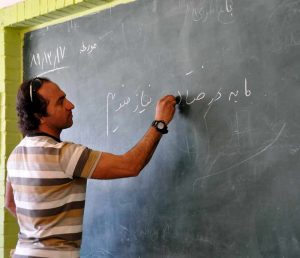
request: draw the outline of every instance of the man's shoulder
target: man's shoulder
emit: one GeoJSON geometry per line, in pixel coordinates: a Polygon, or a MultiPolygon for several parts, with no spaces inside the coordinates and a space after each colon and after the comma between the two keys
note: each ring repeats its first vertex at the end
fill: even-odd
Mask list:
{"type": "Polygon", "coordinates": [[[45,148],[49,147],[56,148],[60,148],[65,145],[68,144],[69,144],[69,142],[63,141],[58,141],[50,137],[46,136],[25,136],[22,140],[18,145],[17,147],[21,147],[19,146],[25,147],[29,147],[27,148],[34,147],[45,147],[45,148]]]}
{"type": "Polygon", "coordinates": [[[69,141],[57,141],[51,137],[43,136],[25,136],[20,142],[13,150],[10,155],[10,157],[20,154],[24,155],[25,154],[39,154],[64,155],[69,154],[69,157],[76,153],[81,152],[85,150],[90,150],[89,148],[83,145],[79,144],[69,141]]]}
{"type": "Polygon", "coordinates": [[[12,151],[10,155],[10,157],[15,155],[22,154],[22,155],[27,154],[43,154],[44,152],[48,153],[50,151],[53,155],[54,153],[58,154],[59,152],[64,146],[72,144],[74,143],[69,142],[58,142],[54,140],[51,138],[43,136],[37,136],[31,137],[25,136],[19,143],[12,151]]]}

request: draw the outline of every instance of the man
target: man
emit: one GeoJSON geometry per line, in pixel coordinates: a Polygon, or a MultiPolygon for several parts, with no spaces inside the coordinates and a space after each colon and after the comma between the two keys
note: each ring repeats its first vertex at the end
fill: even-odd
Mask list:
{"type": "Polygon", "coordinates": [[[58,85],[46,78],[35,78],[23,83],[20,87],[17,97],[17,110],[20,129],[25,137],[13,151],[8,159],[7,166],[8,173],[6,191],[6,208],[17,218],[20,229],[19,238],[16,249],[13,255],[14,258],[34,257],[73,258],[78,258],[82,234],[83,211],[85,200],[86,182],[88,178],[99,179],[110,179],[137,176],[151,158],[162,135],[167,132],[167,125],[173,118],[176,102],[174,96],[166,96],[159,100],[156,106],[155,120],[141,140],[130,150],[122,155],[117,155],[88,149],[82,145],[60,141],[60,135],[62,130],[73,125],[72,114],[73,104],[66,98],[66,94],[60,89],[58,85]]]}

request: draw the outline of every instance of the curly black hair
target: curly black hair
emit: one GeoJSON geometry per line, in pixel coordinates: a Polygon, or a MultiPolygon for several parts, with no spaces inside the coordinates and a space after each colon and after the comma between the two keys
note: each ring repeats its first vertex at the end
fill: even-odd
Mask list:
{"type": "Polygon", "coordinates": [[[37,92],[40,87],[46,82],[52,82],[48,78],[42,77],[36,77],[25,81],[21,84],[17,94],[16,108],[18,117],[18,124],[20,130],[24,136],[28,134],[37,130],[40,124],[40,120],[39,117],[43,116],[47,116],[47,108],[48,102],[37,92]],[[38,81],[38,83],[35,82],[38,81]]]}

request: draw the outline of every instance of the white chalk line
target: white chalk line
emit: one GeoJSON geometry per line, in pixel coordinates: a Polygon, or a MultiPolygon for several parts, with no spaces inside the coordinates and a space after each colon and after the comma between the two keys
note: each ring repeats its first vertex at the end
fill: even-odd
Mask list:
{"type": "Polygon", "coordinates": [[[222,174],[223,173],[229,170],[239,166],[244,163],[256,157],[264,152],[268,149],[278,140],[284,129],[286,125],[286,123],[284,123],[276,137],[273,140],[273,141],[263,148],[263,149],[247,158],[227,168],[221,170],[215,173],[201,177],[198,178],[194,181],[193,186],[193,190],[198,181],[211,177],[222,174]]]}
{"type": "Polygon", "coordinates": [[[69,68],[68,66],[63,66],[65,67],[60,67],[46,71],[42,73],[37,75],[37,77],[43,76],[43,75],[54,72],[58,70],[61,70],[69,68]]]}

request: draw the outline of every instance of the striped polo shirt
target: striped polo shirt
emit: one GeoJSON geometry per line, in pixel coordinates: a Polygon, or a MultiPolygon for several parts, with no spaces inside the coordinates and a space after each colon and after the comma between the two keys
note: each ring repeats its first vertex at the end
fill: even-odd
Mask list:
{"type": "Polygon", "coordinates": [[[84,209],[87,177],[89,179],[96,166],[101,155],[101,152],[91,150],[84,146],[68,142],[61,142],[54,138],[45,134],[37,136],[26,136],[13,151],[10,156],[7,163],[8,175],[7,179],[11,184],[13,189],[18,222],[20,229],[18,242],[13,258],[30,257],[78,258],[82,235],[83,213],[84,209]]]}

